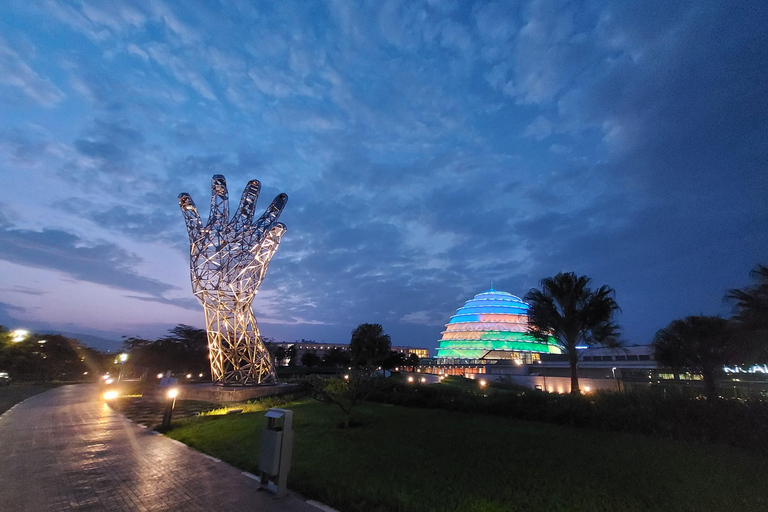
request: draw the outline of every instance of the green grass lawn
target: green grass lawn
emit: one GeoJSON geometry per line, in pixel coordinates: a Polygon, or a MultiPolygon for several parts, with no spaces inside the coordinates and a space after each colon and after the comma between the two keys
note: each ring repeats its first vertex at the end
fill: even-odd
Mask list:
{"type": "MultiPolygon", "coordinates": [[[[700,445],[622,434],[601,432],[473,414],[365,403],[355,413],[365,426],[343,430],[335,427],[341,418],[337,408],[305,401],[289,405],[294,412],[295,445],[289,488],[345,512],[360,511],[680,511],[768,511],[768,459],[726,446],[700,445]]],[[[257,472],[259,436],[265,424],[263,412],[237,415],[200,417],[183,420],[168,435],[243,469],[257,472]]]]}
{"type": "Polygon", "coordinates": [[[14,405],[30,397],[48,390],[56,385],[45,384],[23,383],[12,383],[11,385],[0,387],[0,414],[4,413],[14,405]]]}

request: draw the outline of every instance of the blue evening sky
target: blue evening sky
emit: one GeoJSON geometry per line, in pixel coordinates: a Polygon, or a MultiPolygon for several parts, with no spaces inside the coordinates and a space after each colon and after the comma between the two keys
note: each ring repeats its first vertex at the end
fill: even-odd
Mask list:
{"type": "Polygon", "coordinates": [[[188,242],[176,195],[189,191],[206,217],[211,175],[224,174],[236,201],[249,178],[263,181],[262,208],[280,191],[291,198],[281,220],[289,227],[253,306],[263,334],[281,340],[309,339],[344,343],[359,322],[380,322],[396,344],[434,348],[449,317],[467,300],[491,286],[521,296],[544,277],[571,270],[615,289],[626,342],[649,343],[655,331],[677,318],[693,314],[730,314],[723,293],[749,283],[749,271],[768,256],[768,1],[519,2],[425,1],[42,1],[6,0],[0,4],[0,325],[96,335],[118,341],[122,335],[157,337],[179,322],[203,327],[203,311],[192,296],[188,272],[188,242]]]}

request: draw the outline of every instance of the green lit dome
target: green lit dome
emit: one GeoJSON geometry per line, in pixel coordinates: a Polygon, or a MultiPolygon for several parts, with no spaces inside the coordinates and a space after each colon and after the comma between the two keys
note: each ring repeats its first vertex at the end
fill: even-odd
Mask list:
{"type": "Polygon", "coordinates": [[[437,352],[437,358],[456,358],[479,359],[487,356],[492,351],[502,359],[505,352],[510,357],[515,352],[550,353],[562,353],[552,338],[546,341],[540,341],[527,333],[529,305],[510,293],[492,289],[475,296],[464,304],[451,318],[442,335],[437,352]]]}

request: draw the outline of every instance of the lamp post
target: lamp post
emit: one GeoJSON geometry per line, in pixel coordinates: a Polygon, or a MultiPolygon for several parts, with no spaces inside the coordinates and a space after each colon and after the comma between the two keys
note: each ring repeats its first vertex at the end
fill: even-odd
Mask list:
{"type": "Polygon", "coordinates": [[[611,371],[612,369],[613,378],[616,384],[616,387],[617,391],[620,391],[619,385],[617,380],[616,378],[616,374],[615,372],[617,368],[616,367],[612,367],[611,371]]]}
{"type": "Polygon", "coordinates": [[[175,406],[176,398],[178,394],[178,388],[170,388],[166,394],[166,405],[163,417],[161,428],[164,431],[169,429],[171,423],[173,410],[175,406]]]}

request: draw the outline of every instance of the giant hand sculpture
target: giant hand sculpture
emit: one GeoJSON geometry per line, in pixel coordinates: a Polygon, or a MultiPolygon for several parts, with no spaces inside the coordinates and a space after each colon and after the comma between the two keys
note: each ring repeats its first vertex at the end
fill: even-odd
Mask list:
{"type": "Polygon", "coordinates": [[[224,176],[214,175],[212,179],[211,211],[208,224],[204,227],[192,198],[186,193],[179,194],[179,203],[186,222],[190,240],[190,267],[193,292],[204,308],[213,380],[215,384],[240,386],[258,384],[272,384],[276,382],[276,375],[268,353],[261,340],[251,304],[286,229],[285,225],[277,221],[288,199],[285,194],[278,195],[259,219],[254,221],[255,208],[261,185],[258,180],[251,180],[246,186],[238,209],[233,218],[229,220],[229,199],[224,176]]]}

